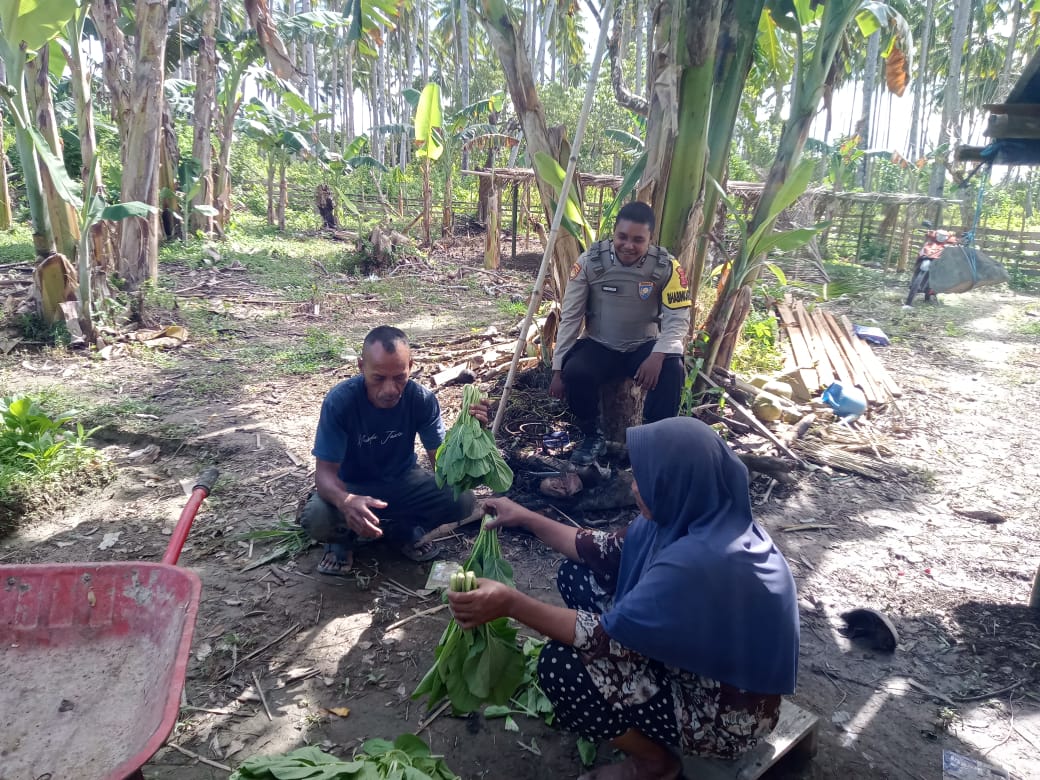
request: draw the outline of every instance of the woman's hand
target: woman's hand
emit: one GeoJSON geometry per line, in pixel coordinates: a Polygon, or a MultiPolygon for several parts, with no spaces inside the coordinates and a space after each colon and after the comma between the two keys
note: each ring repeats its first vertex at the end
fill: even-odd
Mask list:
{"type": "Polygon", "coordinates": [[[490,403],[484,399],[475,403],[469,407],[469,413],[479,421],[482,426],[487,426],[490,419],[490,403]]]}
{"type": "Polygon", "coordinates": [[[485,514],[490,513],[494,517],[486,522],[487,528],[493,528],[526,527],[527,520],[532,513],[512,500],[503,497],[486,499],[483,505],[485,514]]]}
{"type": "Polygon", "coordinates": [[[516,590],[492,579],[478,578],[477,589],[466,592],[448,592],[448,601],[456,621],[463,629],[471,629],[502,617],[509,617],[509,607],[516,590]]]}

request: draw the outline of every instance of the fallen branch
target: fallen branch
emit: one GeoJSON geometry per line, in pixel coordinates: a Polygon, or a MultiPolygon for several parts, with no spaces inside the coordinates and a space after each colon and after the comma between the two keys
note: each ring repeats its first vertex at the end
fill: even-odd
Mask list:
{"type": "Polygon", "coordinates": [[[435,607],[429,608],[413,614],[388,625],[384,630],[385,633],[400,627],[409,622],[420,617],[428,616],[442,611],[447,608],[448,604],[442,604],[435,607]]]}
{"type": "Polygon", "coordinates": [[[232,772],[232,768],[215,761],[206,758],[200,755],[173,743],[167,743],[167,746],[181,753],[186,756],[199,762],[229,773],[232,772]]]}
{"type": "Polygon", "coordinates": [[[292,626],[266,645],[250,653],[235,663],[227,670],[219,675],[217,679],[222,680],[230,676],[237,668],[242,663],[252,659],[283,640],[290,634],[300,628],[300,624],[294,623],[292,626]]]}
{"type": "Polygon", "coordinates": [[[446,701],[425,719],[420,721],[414,734],[418,736],[425,729],[450,706],[451,701],[446,701]]]}
{"type": "Polygon", "coordinates": [[[251,674],[256,688],[257,693],[266,715],[270,721],[273,721],[273,717],[270,710],[260,683],[258,674],[255,671],[251,674]]]}

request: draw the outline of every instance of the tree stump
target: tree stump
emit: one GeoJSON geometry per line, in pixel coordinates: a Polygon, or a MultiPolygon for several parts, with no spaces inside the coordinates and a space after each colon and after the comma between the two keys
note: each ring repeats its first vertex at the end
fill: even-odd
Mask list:
{"type": "Polygon", "coordinates": [[[644,393],[632,378],[626,378],[605,383],[600,389],[600,402],[602,427],[605,439],[610,442],[626,443],[626,428],[641,424],[643,411],[644,393]]]}

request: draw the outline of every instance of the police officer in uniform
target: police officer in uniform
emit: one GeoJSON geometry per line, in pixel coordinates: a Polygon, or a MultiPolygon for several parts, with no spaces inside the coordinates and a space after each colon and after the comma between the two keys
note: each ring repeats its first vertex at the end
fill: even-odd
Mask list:
{"type": "Polygon", "coordinates": [[[677,416],[684,379],[683,344],[689,330],[691,301],[687,279],[680,265],[666,250],[649,242],[656,220],[648,204],[633,201],[619,210],[612,241],[600,241],[584,253],[573,266],[565,295],[555,351],[550,396],[566,399],[583,432],[583,439],[570,458],[577,466],[590,464],[606,449],[599,419],[599,391],[604,382],[630,376],[646,393],[643,416],[644,423],[677,416]]]}

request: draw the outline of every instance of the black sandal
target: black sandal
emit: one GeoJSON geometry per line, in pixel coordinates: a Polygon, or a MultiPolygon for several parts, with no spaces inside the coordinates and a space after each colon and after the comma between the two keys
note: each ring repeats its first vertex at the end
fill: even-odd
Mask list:
{"type": "Polygon", "coordinates": [[[353,551],[340,544],[325,544],[325,552],[323,557],[316,567],[318,573],[330,576],[347,576],[352,569],[353,561],[353,551]]]}

